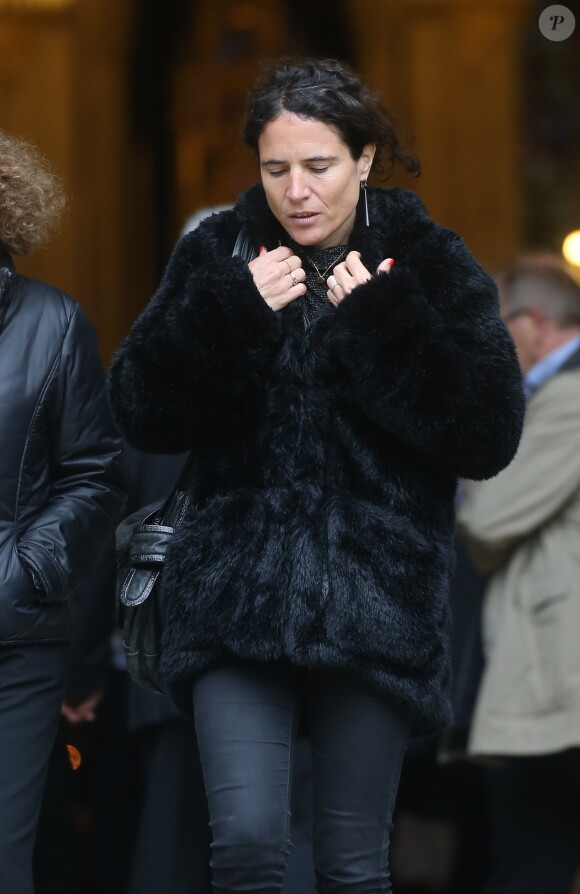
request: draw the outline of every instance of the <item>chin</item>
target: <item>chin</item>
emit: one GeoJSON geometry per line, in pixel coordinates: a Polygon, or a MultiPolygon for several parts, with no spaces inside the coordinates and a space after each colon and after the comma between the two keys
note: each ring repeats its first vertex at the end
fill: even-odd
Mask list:
{"type": "Polygon", "coordinates": [[[318,246],[319,240],[313,239],[308,239],[303,236],[300,238],[292,237],[294,242],[301,246],[306,247],[315,248],[318,246]]]}
{"type": "Polygon", "coordinates": [[[316,248],[319,244],[324,242],[328,237],[319,233],[306,233],[299,231],[300,232],[290,234],[293,240],[298,244],[305,247],[311,247],[316,248]]]}

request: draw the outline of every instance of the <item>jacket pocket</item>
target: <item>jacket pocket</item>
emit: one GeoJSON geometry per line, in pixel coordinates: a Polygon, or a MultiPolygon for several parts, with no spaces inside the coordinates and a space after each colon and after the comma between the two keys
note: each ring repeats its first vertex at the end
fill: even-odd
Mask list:
{"type": "Polygon", "coordinates": [[[3,543],[0,554],[0,599],[9,602],[16,608],[27,608],[40,606],[40,596],[34,584],[31,572],[22,561],[18,553],[14,540],[3,543]]]}
{"type": "Polygon", "coordinates": [[[580,612],[573,612],[574,606],[569,593],[563,588],[556,587],[551,591],[540,586],[531,586],[526,594],[527,608],[528,644],[531,659],[532,677],[536,682],[539,710],[554,709],[568,704],[570,694],[577,689],[579,683],[580,661],[577,639],[578,624],[580,623],[580,612]]]}
{"type": "Polygon", "coordinates": [[[63,575],[49,551],[43,546],[22,539],[17,543],[16,550],[22,564],[31,577],[40,601],[60,601],[64,599],[66,591],[63,575]]]}
{"type": "Polygon", "coordinates": [[[567,586],[566,577],[561,575],[554,559],[549,562],[540,563],[536,562],[524,573],[520,571],[519,577],[521,582],[520,589],[522,606],[531,613],[539,616],[567,598],[567,586]]]}

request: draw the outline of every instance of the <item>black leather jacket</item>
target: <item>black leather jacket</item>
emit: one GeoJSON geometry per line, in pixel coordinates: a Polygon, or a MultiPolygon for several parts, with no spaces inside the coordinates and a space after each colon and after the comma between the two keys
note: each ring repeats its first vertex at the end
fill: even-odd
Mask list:
{"type": "Polygon", "coordinates": [[[119,517],[125,497],[125,476],[120,442],[110,417],[95,331],[80,306],[67,295],[46,284],[15,273],[9,256],[0,252],[0,643],[57,641],[70,639],[71,623],[65,601],[80,582],[87,578],[119,517]]]}

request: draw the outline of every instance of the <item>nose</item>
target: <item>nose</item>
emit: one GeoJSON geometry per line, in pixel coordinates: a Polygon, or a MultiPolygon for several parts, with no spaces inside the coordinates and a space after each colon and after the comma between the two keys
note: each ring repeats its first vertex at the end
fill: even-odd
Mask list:
{"type": "Polygon", "coordinates": [[[307,177],[303,171],[297,170],[294,171],[290,170],[287,186],[287,196],[290,201],[295,202],[299,202],[308,197],[309,191],[307,177]]]}

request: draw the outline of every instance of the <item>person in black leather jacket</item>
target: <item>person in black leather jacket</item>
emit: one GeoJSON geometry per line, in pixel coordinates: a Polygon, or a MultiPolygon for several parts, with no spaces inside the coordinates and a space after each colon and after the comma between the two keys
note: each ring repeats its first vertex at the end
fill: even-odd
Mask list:
{"type": "Polygon", "coordinates": [[[0,131],[0,805],[0,890],[17,894],[33,893],[31,862],[35,831],[49,756],[56,732],[65,683],[65,666],[72,625],[66,600],[90,572],[121,514],[126,489],[120,441],[110,417],[95,331],[80,306],[57,288],[16,273],[11,255],[25,255],[45,239],[60,215],[64,202],[61,186],[32,145],[0,131]]]}

